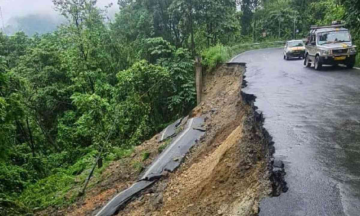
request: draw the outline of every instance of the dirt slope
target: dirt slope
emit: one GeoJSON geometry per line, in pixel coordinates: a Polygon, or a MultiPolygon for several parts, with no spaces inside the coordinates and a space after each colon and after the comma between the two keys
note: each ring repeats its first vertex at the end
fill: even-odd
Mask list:
{"type": "Polygon", "coordinates": [[[256,120],[254,110],[241,96],[242,75],[245,68],[238,66],[228,66],[224,65],[214,73],[205,76],[205,86],[203,94],[203,103],[193,110],[192,116],[202,115],[207,117],[205,125],[207,131],[205,137],[192,151],[185,162],[177,172],[169,174],[167,178],[159,182],[152,188],[144,192],[143,195],[129,203],[119,214],[120,215],[207,215],[257,215],[260,198],[270,193],[270,187],[268,167],[269,155],[268,140],[265,139],[261,126],[256,120]]]}

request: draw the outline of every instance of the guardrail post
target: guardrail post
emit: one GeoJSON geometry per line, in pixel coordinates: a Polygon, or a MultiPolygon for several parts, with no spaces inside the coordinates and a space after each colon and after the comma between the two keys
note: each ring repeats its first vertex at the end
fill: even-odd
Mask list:
{"type": "Polygon", "coordinates": [[[196,80],[196,84],[197,100],[197,104],[198,106],[201,102],[202,85],[202,66],[201,61],[202,61],[201,57],[196,57],[195,60],[195,64],[196,74],[195,76],[196,80]]]}

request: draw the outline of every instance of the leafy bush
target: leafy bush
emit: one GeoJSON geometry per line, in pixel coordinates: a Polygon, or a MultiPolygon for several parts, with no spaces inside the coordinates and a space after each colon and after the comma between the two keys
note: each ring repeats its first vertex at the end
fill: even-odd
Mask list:
{"type": "Polygon", "coordinates": [[[127,70],[121,72],[117,74],[118,84],[114,94],[116,95],[114,113],[119,130],[118,130],[119,138],[123,142],[123,145],[132,146],[140,144],[143,140],[148,138],[155,132],[159,130],[158,125],[166,121],[167,116],[163,114],[166,109],[168,96],[171,95],[171,81],[169,72],[163,67],[156,65],[150,64],[146,61],[139,61],[127,70]]]}
{"type": "Polygon", "coordinates": [[[218,64],[223,63],[230,59],[231,56],[229,52],[229,48],[224,46],[220,44],[217,44],[217,45],[206,50],[202,52],[203,65],[210,71],[214,69],[218,64]]]}
{"type": "Polygon", "coordinates": [[[98,153],[96,150],[89,149],[87,154],[79,159],[77,161],[74,165],[68,167],[58,168],[52,172],[55,173],[45,178],[40,180],[33,184],[28,185],[28,186],[20,196],[20,201],[27,206],[31,208],[43,209],[49,206],[61,206],[65,204],[71,203],[77,194],[74,193],[71,195],[68,194],[69,190],[73,188],[77,184],[83,185],[82,184],[89,173],[84,170],[89,170],[92,166],[98,153]]]}
{"type": "Polygon", "coordinates": [[[0,188],[0,198],[4,198],[8,196],[15,196],[19,194],[25,187],[27,178],[28,178],[28,174],[27,170],[17,166],[13,166],[8,164],[2,163],[0,163],[0,177],[1,181],[0,188]]]}
{"type": "Polygon", "coordinates": [[[195,85],[194,74],[194,64],[189,51],[185,49],[180,48],[173,51],[171,58],[166,60],[162,59],[159,60],[159,63],[169,71],[172,83],[172,91],[171,95],[168,99],[168,107],[172,114],[172,118],[177,118],[187,114],[195,105],[196,97],[195,85]]]}
{"type": "MultiPolygon", "coordinates": [[[[88,149],[88,153],[79,159],[78,159],[76,163],[69,167],[57,168],[52,175],[40,180],[33,184],[28,184],[25,190],[19,198],[22,203],[31,209],[43,209],[49,206],[62,206],[71,203],[76,198],[78,190],[75,188],[81,188],[89,173],[89,172],[95,161],[98,151],[92,149],[88,149]]],[[[98,176],[108,165],[110,161],[117,160],[131,155],[134,149],[123,149],[116,147],[114,147],[105,159],[105,162],[102,168],[95,170],[94,176],[98,176]]],[[[15,166],[11,171],[6,173],[7,169],[0,169],[0,178],[9,179],[9,187],[16,189],[16,184],[23,186],[27,183],[22,181],[20,177],[23,172],[26,174],[25,170],[17,170],[15,166]],[[16,170],[18,172],[19,180],[14,179],[16,170]]],[[[141,164],[135,164],[136,169],[141,170],[141,164]]],[[[0,199],[2,193],[0,187],[0,199]]],[[[143,157],[148,156],[146,153],[143,157]]]]}

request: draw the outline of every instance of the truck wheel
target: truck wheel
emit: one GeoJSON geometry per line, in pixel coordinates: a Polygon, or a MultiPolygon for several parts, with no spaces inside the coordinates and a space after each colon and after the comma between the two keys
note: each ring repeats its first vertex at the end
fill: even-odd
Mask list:
{"type": "Polygon", "coordinates": [[[315,58],[314,66],[315,70],[321,70],[322,68],[322,63],[320,62],[320,58],[321,57],[317,56],[315,58]]]}
{"type": "Polygon", "coordinates": [[[308,56],[307,54],[304,61],[304,65],[309,68],[310,66],[311,68],[311,64],[308,58],[308,56]]]}
{"type": "Polygon", "coordinates": [[[346,65],[348,69],[352,69],[355,65],[355,62],[353,62],[346,64],[346,65]]]}

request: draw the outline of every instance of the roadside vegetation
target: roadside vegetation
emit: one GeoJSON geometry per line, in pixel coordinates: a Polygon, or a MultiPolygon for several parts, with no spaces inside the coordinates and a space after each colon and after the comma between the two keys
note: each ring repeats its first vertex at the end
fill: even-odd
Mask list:
{"type": "MultiPolygon", "coordinates": [[[[113,161],[130,156],[133,148],[154,135],[171,122],[188,113],[195,105],[196,99],[194,81],[193,60],[196,55],[203,56],[203,63],[210,69],[239,53],[251,49],[278,46],[274,41],[305,37],[311,24],[327,24],[334,20],[345,20],[352,33],[354,41],[360,46],[360,2],[356,0],[269,0],[265,1],[247,0],[238,1],[232,0],[219,1],[211,0],[139,0],[119,0],[120,11],[112,22],[105,15],[106,8],[102,9],[95,7],[96,0],[53,0],[55,7],[68,21],[53,33],[29,36],[19,32],[10,36],[0,32],[0,214],[19,215],[43,209],[52,206],[64,206],[76,200],[81,191],[67,193],[76,187],[82,188],[96,158],[101,154],[102,167],[95,169],[94,178],[98,178],[100,173],[113,161]],[[294,23],[299,32],[294,34],[294,23]],[[241,4],[241,10],[236,9],[241,4]]],[[[150,154],[144,151],[143,160],[147,160],[150,154]]],[[[143,169],[142,164],[134,164],[138,169],[143,169]]]]}
{"type": "Polygon", "coordinates": [[[204,50],[202,53],[203,62],[202,63],[206,68],[209,72],[210,71],[214,69],[220,64],[228,62],[235,56],[246,51],[259,49],[270,48],[278,48],[283,47],[284,41],[274,41],[272,42],[249,43],[248,43],[233,45],[235,46],[225,46],[221,44],[218,44],[209,48],[204,50]]]}

